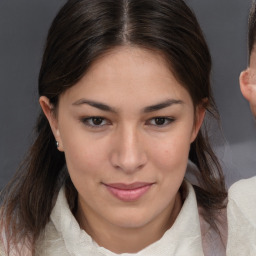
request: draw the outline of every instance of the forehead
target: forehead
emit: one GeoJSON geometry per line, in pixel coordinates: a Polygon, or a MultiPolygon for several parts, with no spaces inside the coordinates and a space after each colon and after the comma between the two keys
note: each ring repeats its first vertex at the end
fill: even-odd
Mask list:
{"type": "Polygon", "coordinates": [[[152,100],[161,101],[165,98],[180,98],[189,97],[188,93],[180,83],[176,79],[169,66],[161,54],[157,52],[136,47],[119,47],[110,51],[96,60],[87,71],[86,73],[80,81],[65,93],[68,96],[73,98],[84,97],[89,97],[94,100],[101,101],[111,100],[114,103],[121,99],[125,101],[128,98],[136,99],[150,105],[152,100]]]}
{"type": "Polygon", "coordinates": [[[150,72],[153,68],[155,70],[154,74],[165,77],[169,77],[173,75],[171,71],[167,62],[161,53],[157,51],[131,46],[121,46],[113,49],[109,51],[97,59],[93,63],[86,73],[85,77],[91,76],[91,77],[95,74],[99,75],[100,71],[104,70],[104,72],[100,75],[105,76],[106,74],[107,78],[111,78],[115,77],[117,78],[124,77],[129,80],[132,77],[136,77],[136,74],[141,74],[142,77],[146,72],[150,72]],[[113,77],[110,76],[113,75],[113,77]]]}

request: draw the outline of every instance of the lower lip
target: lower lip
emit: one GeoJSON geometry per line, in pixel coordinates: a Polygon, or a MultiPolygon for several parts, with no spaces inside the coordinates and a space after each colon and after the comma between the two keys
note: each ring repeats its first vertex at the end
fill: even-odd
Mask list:
{"type": "Polygon", "coordinates": [[[106,186],[107,188],[111,193],[113,195],[120,200],[124,201],[129,202],[135,201],[142,197],[149,189],[152,185],[153,184],[150,184],[145,186],[133,189],[120,189],[109,186],[106,186]]]}

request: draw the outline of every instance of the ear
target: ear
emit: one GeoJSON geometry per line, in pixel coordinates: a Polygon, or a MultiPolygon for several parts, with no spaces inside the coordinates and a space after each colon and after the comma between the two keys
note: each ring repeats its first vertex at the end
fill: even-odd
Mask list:
{"type": "Polygon", "coordinates": [[[202,103],[197,106],[196,105],[195,114],[195,118],[194,125],[191,137],[191,143],[195,140],[203,122],[205,115],[206,110],[205,106],[207,105],[208,99],[206,98],[204,99],[203,99],[202,103]]]}
{"type": "Polygon", "coordinates": [[[256,117],[256,81],[255,77],[254,72],[251,68],[248,68],[248,69],[240,73],[240,88],[243,95],[245,99],[249,101],[251,110],[254,116],[256,117]]]}
{"type": "Polygon", "coordinates": [[[249,68],[241,72],[239,80],[240,82],[240,88],[243,95],[245,99],[248,99],[246,100],[250,101],[251,90],[250,79],[250,70],[249,68]]]}
{"type": "Polygon", "coordinates": [[[48,98],[44,96],[41,96],[39,100],[40,105],[46,117],[47,118],[54,136],[56,141],[57,143],[58,141],[58,147],[57,147],[59,151],[63,151],[63,148],[60,134],[59,129],[57,115],[54,109],[54,107],[50,102],[48,98]]]}

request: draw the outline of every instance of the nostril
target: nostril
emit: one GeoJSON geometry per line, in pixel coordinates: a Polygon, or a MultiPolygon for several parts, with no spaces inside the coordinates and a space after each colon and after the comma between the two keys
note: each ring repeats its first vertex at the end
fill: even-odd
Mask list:
{"type": "Polygon", "coordinates": [[[137,159],[123,159],[121,158],[116,160],[113,164],[114,167],[119,170],[122,171],[129,173],[138,172],[136,171],[142,170],[146,163],[146,161],[141,157],[137,159]]]}

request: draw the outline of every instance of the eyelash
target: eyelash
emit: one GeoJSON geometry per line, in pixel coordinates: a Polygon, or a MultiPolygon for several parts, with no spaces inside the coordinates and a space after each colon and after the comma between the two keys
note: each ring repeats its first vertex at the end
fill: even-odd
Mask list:
{"type": "MultiPolygon", "coordinates": [[[[81,121],[82,123],[91,128],[95,128],[96,129],[101,128],[107,125],[110,125],[111,123],[109,120],[103,117],[99,116],[94,116],[90,117],[82,118],[81,121]],[[98,124],[92,123],[95,121],[100,121],[101,123],[97,125],[98,124]]],[[[164,117],[160,116],[158,117],[154,117],[146,121],[146,125],[149,125],[159,127],[159,128],[167,126],[174,122],[176,120],[172,117],[164,117]],[[156,124],[157,120],[158,118],[158,121],[164,121],[163,124],[156,124]],[[150,123],[154,120],[154,124],[150,123]]]]}
{"type": "Polygon", "coordinates": [[[94,116],[92,117],[82,118],[81,120],[84,125],[85,123],[85,125],[90,127],[91,128],[100,128],[106,125],[109,125],[110,123],[110,121],[109,121],[105,118],[98,116],[94,116]],[[101,124],[93,124],[93,121],[96,121],[98,119],[99,122],[101,120],[103,123],[104,121],[107,123],[101,124]]]}
{"type": "Polygon", "coordinates": [[[149,125],[150,125],[158,127],[164,127],[169,125],[175,121],[175,119],[171,117],[166,117],[158,116],[160,117],[156,117],[149,119],[146,123],[146,124],[149,123],[149,125]],[[164,121],[164,123],[162,124],[158,124],[157,126],[156,122],[158,118],[158,121],[164,121]],[[155,124],[150,124],[151,120],[152,122],[154,119],[155,124]]]}

